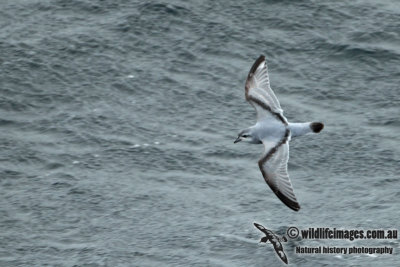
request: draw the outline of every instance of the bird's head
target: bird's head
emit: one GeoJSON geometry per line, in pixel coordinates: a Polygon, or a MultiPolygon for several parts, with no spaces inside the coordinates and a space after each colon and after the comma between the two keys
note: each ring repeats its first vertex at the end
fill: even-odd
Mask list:
{"type": "Polygon", "coordinates": [[[251,132],[251,129],[249,128],[242,130],[238,135],[237,139],[233,142],[236,143],[237,143],[244,140],[244,141],[253,142],[253,136],[251,132]]]}
{"type": "Polygon", "coordinates": [[[260,243],[265,243],[269,240],[268,239],[265,235],[265,237],[262,237],[260,241],[260,243]]]}

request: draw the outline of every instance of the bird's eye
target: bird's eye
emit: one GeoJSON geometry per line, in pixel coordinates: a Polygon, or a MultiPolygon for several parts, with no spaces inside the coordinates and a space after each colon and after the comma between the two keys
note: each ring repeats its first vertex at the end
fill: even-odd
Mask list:
{"type": "Polygon", "coordinates": [[[242,137],[246,138],[250,135],[242,135],[242,137]]]}

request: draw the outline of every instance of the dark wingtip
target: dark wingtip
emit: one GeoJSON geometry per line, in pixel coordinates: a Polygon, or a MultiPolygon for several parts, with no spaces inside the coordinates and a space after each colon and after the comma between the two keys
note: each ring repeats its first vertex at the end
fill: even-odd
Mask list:
{"type": "Polygon", "coordinates": [[[254,74],[254,73],[257,69],[260,64],[264,61],[265,61],[265,57],[264,55],[260,55],[258,59],[255,62],[251,68],[249,72],[249,76],[253,74],[254,74]]]}
{"type": "Polygon", "coordinates": [[[299,211],[300,210],[300,206],[299,203],[296,202],[291,200],[284,195],[279,191],[276,191],[275,193],[280,200],[291,209],[295,211],[299,211]]]}
{"type": "Polygon", "coordinates": [[[310,122],[310,127],[314,133],[318,133],[324,128],[324,124],[319,122],[312,122],[311,124],[310,122]]]}

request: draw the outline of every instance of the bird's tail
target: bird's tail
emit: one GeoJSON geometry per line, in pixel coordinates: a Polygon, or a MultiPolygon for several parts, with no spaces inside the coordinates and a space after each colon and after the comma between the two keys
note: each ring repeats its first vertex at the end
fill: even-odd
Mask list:
{"type": "Polygon", "coordinates": [[[289,128],[291,132],[291,136],[292,138],[295,137],[305,135],[307,134],[318,133],[322,130],[324,126],[322,123],[318,122],[308,122],[304,123],[289,123],[289,128]]]}
{"type": "Polygon", "coordinates": [[[309,124],[309,126],[311,129],[313,133],[319,133],[324,128],[324,124],[320,122],[313,122],[309,124]]]}

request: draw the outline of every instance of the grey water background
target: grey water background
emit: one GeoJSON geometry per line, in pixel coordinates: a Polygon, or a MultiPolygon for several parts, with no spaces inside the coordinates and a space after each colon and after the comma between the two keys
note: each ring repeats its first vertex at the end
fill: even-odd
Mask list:
{"type": "MultiPolygon", "coordinates": [[[[256,221],[282,236],[288,227],[332,227],[352,229],[399,229],[400,103],[400,4],[395,0],[315,1],[161,1],[17,0],[0,1],[0,266],[280,266],[281,262],[270,244],[258,245],[262,235],[252,224],[256,221]],[[264,150],[261,145],[232,144],[239,131],[255,122],[254,110],[244,99],[244,82],[251,65],[260,54],[266,54],[272,87],[279,99],[289,121],[323,121],[326,127],[319,135],[306,136],[291,142],[289,173],[301,208],[299,212],[292,211],[278,200],[263,179],[256,163],[264,150]]],[[[290,265],[297,266],[396,266],[399,261],[399,240],[320,241],[290,240],[284,246],[290,265]],[[396,255],[298,255],[293,250],[297,246],[391,246],[396,255]]]]}

